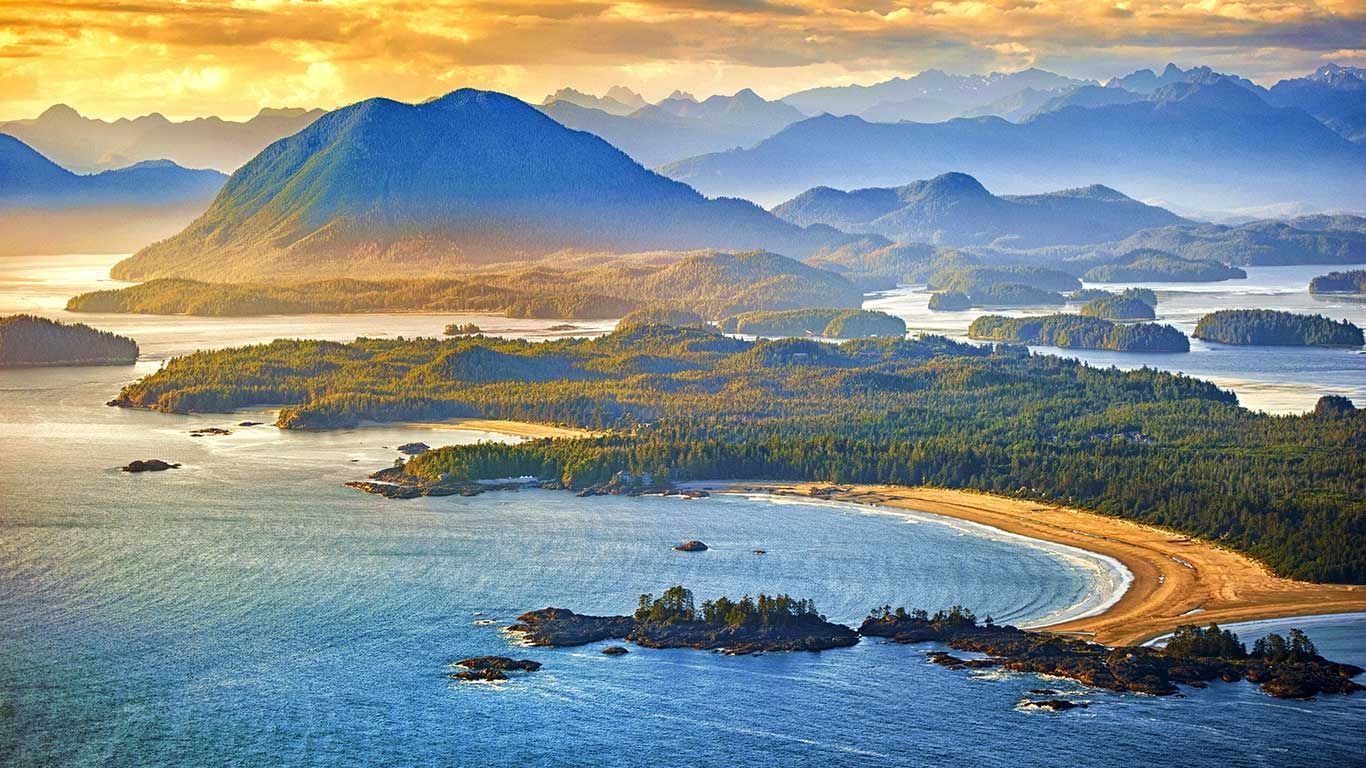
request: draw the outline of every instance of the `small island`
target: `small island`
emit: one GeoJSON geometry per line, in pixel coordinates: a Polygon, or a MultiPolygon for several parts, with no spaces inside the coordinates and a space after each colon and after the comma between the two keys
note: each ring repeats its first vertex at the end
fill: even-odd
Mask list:
{"type": "Polygon", "coordinates": [[[444,329],[443,333],[447,336],[453,336],[476,335],[482,333],[482,329],[476,324],[471,322],[462,324],[447,324],[444,329]]]}
{"type": "Polygon", "coordinates": [[[966,294],[955,291],[940,291],[932,293],[927,308],[938,311],[961,311],[971,309],[973,305],[972,301],[966,294]]]}
{"type": "Polygon", "coordinates": [[[1312,294],[1327,294],[1366,295],[1366,270],[1349,270],[1351,271],[1334,272],[1314,277],[1309,284],[1308,290],[1312,294]]]}
{"type": "Polygon", "coordinates": [[[690,648],[716,650],[735,655],[767,651],[816,651],[849,646],[859,643],[859,635],[848,627],[826,621],[809,600],[795,599],[787,595],[744,597],[737,601],[722,597],[695,605],[693,593],[680,585],[668,588],[658,599],[649,594],[641,595],[633,616],[587,616],[563,609],[549,608],[524,613],[508,630],[520,634],[531,645],[561,647],[582,645],[609,639],[622,639],[649,648],[690,648]]]}
{"type": "Polygon", "coordinates": [[[139,355],[138,345],[132,339],[95,329],[85,324],[67,324],[32,315],[20,314],[0,318],[0,367],[67,366],[133,364],[139,355]]]}
{"type": "Polygon", "coordinates": [[[1075,276],[1061,271],[1034,266],[1013,265],[989,267],[979,266],[943,269],[929,276],[926,287],[937,294],[931,297],[931,309],[950,310],[970,307],[1000,307],[1055,306],[1065,304],[1063,293],[1081,289],[1081,283],[1075,276]]]}
{"type": "Polygon", "coordinates": [[[900,337],[906,335],[906,325],[903,320],[883,312],[859,309],[819,308],[797,310],[748,312],[726,318],[720,324],[721,329],[728,333],[773,337],[796,336],[817,336],[836,339],[868,338],[882,336],[900,337]]]}
{"type": "Polygon", "coordinates": [[[675,551],[684,552],[699,552],[706,551],[710,548],[706,544],[698,540],[688,540],[671,548],[675,551]]]}
{"type": "Polygon", "coordinates": [[[1138,321],[1155,319],[1156,295],[1149,289],[1130,288],[1119,294],[1110,294],[1090,299],[1078,310],[1082,316],[1096,317],[1114,321],[1138,321]]]}
{"type": "Polygon", "coordinates": [[[1164,647],[1107,647],[1081,640],[994,624],[989,617],[980,623],[972,612],[958,606],[930,615],[924,610],[909,611],[885,606],[870,613],[858,630],[862,636],[883,638],[896,643],[938,642],[955,650],[987,654],[987,658],[967,660],[942,652],[930,653],[931,661],[953,669],[996,667],[1007,670],[1064,677],[1096,688],[1167,696],[1178,692],[1177,683],[1199,688],[1215,679],[1230,682],[1246,679],[1261,686],[1264,691],[1278,698],[1308,698],[1321,693],[1350,693],[1366,689],[1351,678],[1364,672],[1360,667],[1326,661],[1303,632],[1291,629],[1288,638],[1273,634],[1256,642],[1250,653],[1232,632],[1212,625],[1205,629],[1191,624],[1179,627],[1164,647]]]}
{"type": "Polygon", "coordinates": [[[1275,310],[1253,309],[1218,310],[1203,316],[1197,323],[1192,335],[1203,340],[1236,345],[1351,347],[1360,347],[1364,343],[1362,329],[1347,321],[1335,321],[1320,315],[1308,315],[1275,310]]]}
{"type": "Polygon", "coordinates": [[[1152,323],[1122,324],[1101,318],[1067,314],[1055,314],[1043,316],[1013,318],[996,315],[986,315],[978,318],[970,325],[968,333],[971,338],[1067,348],[1109,350],[1131,352],[1177,353],[1189,351],[1189,341],[1185,335],[1171,326],[1152,323]]]}
{"type": "Polygon", "coordinates": [[[533,672],[540,669],[541,664],[531,660],[522,659],[520,660],[502,656],[479,656],[464,659],[456,662],[455,666],[462,667],[461,671],[449,675],[453,679],[469,682],[495,682],[509,679],[507,672],[533,672]]]}
{"type": "Polygon", "coordinates": [[[151,472],[157,472],[180,468],[181,464],[168,462],[160,459],[148,459],[146,460],[135,460],[121,468],[121,471],[130,473],[151,472]]]}
{"type": "Polygon", "coordinates": [[[1215,282],[1233,279],[1244,279],[1248,276],[1244,270],[1209,259],[1186,259],[1169,252],[1150,248],[1143,248],[1127,252],[1113,263],[1097,265],[1086,271],[1082,277],[1088,282],[1215,282]]]}

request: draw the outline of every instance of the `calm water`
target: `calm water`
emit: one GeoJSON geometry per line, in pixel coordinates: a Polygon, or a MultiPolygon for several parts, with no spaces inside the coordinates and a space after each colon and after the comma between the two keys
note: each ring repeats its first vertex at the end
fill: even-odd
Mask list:
{"type": "MultiPolygon", "coordinates": [[[[1360,405],[1366,404],[1366,353],[1361,350],[1232,346],[1191,339],[1191,352],[1183,354],[1143,354],[1033,347],[1039,351],[1081,359],[1095,365],[1131,369],[1144,366],[1177,371],[1210,380],[1235,391],[1244,407],[1276,413],[1296,413],[1310,410],[1322,394],[1344,394],[1360,405]]],[[[1366,301],[1344,297],[1311,296],[1306,287],[1314,276],[1352,267],[1293,266],[1245,268],[1248,279],[1210,283],[1163,283],[1085,284],[1089,286],[1117,290],[1136,285],[1154,289],[1158,294],[1157,321],[1173,325],[1189,335],[1200,317],[1218,309],[1253,308],[1320,314],[1366,327],[1366,301]]],[[[871,298],[864,306],[901,316],[912,330],[936,332],[965,340],[968,326],[983,310],[945,312],[928,310],[929,293],[921,286],[909,286],[871,298]]],[[[1052,308],[1032,310],[1007,310],[994,313],[1015,316],[1048,314],[1059,310],[1052,308]]]]}
{"type": "MultiPolygon", "coordinates": [[[[455,684],[446,677],[448,663],[469,654],[510,652],[500,627],[522,610],[551,604],[600,612],[630,610],[636,595],[682,581],[703,597],[763,589],[813,597],[831,619],[852,622],[881,602],[935,608],[959,601],[1004,620],[1025,624],[1103,601],[1115,575],[1097,561],[925,517],[881,513],[857,506],[728,496],[704,500],[595,498],[540,491],[395,502],[350,491],[340,484],[393,460],[397,443],[417,439],[436,445],[491,438],[479,432],[391,427],[320,433],[284,433],[269,427],[236,428],[226,437],[191,438],[187,431],[270,414],[174,416],[103,407],[120,384],[156,368],[148,361],[137,366],[0,371],[0,765],[792,765],[1122,765],[1126,764],[1285,765],[1354,764],[1366,746],[1366,696],[1281,703],[1244,684],[1216,685],[1181,699],[1109,694],[1029,675],[965,674],[927,664],[920,649],[872,643],[825,653],[732,658],[697,652],[636,649],[623,658],[603,657],[599,645],[576,649],[511,649],[546,664],[542,671],[500,686],[455,684]],[[1057,687],[1091,707],[1055,715],[1018,708],[1030,687],[1057,687]],[[130,476],[115,469],[132,458],[183,461],[181,470],[130,476]],[[688,556],[668,549],[683,538],[702,538],[713,550],[688,556]]],[[[359,335],[431,333],[445,318],[414,316],[219,321],[177,318],[121,318],[98,326],[132,332],[154,357],[284,335],[348,338],[359,335]]],[[[1322,652],[1366,666],[1366,618],[1308,624],[1322,652]]],[[[66,286],[0,280],[0,307],[50,310],[66,286]]],[[[487,319],[534,338],[547,334],[542,326],[487,319]]]]}

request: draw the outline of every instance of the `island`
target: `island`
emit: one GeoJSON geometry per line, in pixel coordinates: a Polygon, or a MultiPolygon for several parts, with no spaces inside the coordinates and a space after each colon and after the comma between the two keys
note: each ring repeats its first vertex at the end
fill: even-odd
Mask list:
{"type": "Polygon", "coordinates": [[[1309,293],[1314,294],[1335,294],[1358,295],[1366,294],[1366,270],[1349,270],[1351,271],[1334,272],[1314,277],[1309,284],[1309,293]]]}
{"type": "Polygon", "coordinates": [[[0,317],[0,367],[68,366],[130,364],[135,362],[139,353],[138,345],[132,339],[96,329],[84,324],[68,324],[29,314],[18,314],[0,317]]]}
{"type": "Polygon", "coordinates": [[[965,305],[979,307],[1053,306],[1066,303],[1063,293],[1081,289],[1081,283],[1076,277],[1066,272],[1034,266],[1012,265],[991,267],[979,266],[942,269],[927,278],[927,288],[939,295],[944,293],[945,299],[931,298],[931,309],[954,309],[965,305]]]}
{"type": "Polygon", "coordinates": [[[1323,316],[1262,309],[1235,309],[1215,311],[1199,318],[1192,335],[1203,340],[1234,345],[1360,347],[1364,343],[1362,329],[1347,320],[1335,321],[1323,316]]]}
{"type": "Polygon", "coordinates": [[[549,608],[524,613],[508,629],[530,645],[562,647],[582,645],[609,639],[623,639],[644,647],[712,649],[735,655],[772,651],[817,651],[856,645],[860,636],[849,627],[824,620],[809,600],[795,599],[783,593],[772,597],[761,593],[756,599],[746,595],[737,601],[723,596],[696,606],[692,592],[678,584],[665,590],[658,598],[646,593],[640,596],[637,609],[632,616],[587,616],[563,609],[549,608]]]}
{"type": "Polygon", "coordinates": [[[1188,624],[1179,626],[1164,647],[1133,646],[1111,648],[1091,642],[1043,632],[1033,632],[993,623],[990,617],[980,623],[972,612],[959,606],[930,615],[924,610],[907,611],[886,606],[871,613],[858,628],[861,635],[906,644],[932,642],[957,650],[985,654],[986,658],[966,660],[941,651],[929,654],[932,662],[954,669],[991,667],[1073,679],[1090,687],[1163,696],[1178,693],[1177,683],[1199,688],[1216,679],[1231,682],[1247,679],[1275,697],[1305,699],[1321,693],[1347,694],[1366,689],[1351,678],[1364,672],[1360,667],[1325,660],[1303,632],[1292,628],[1288,638],[1274,633],[1257,641],[1251,651],[1230,631],[1213,624],[1205,628],[1188,624]]]}
{"type": "Polygon", "coordinates": [[[135,460],[121,468],[121,471],[130,473],[151,472],[156,472],[180,468],[181,464],[168,462],[160,459],[148,459],[146,460],[135,460]]]}
{"type": "Polygon", "coordinates": [[[1078,310],[1081,315],[1101,318],[1116,321],[1138,321],[1155,319],[1156,295],[1151,289],[1130,288],[1118,294],[1101,291],[1106,295],[1094,296],[1086,301],[1078,310]]]}
{"type": "Polygon", "coordinates": [[[766,337],[801,336],[817,336],[835,339],[866,338],[880,336],[905,336],[907,324],[901,319],[883,312],[859,309],[816,308],[784,311],[755,311],[732,316],[721,321],[720,327],[724,332],[766,337]]]}
{"type": "Polygon", "coordinates": [[[68,300],[67,311],[222,316],[413,311],[496,313],[515,318],[556,319],[615,319],[641,308],[680,309],[714,319],[749,311],[834,307],[857,310],[862,302],[862,291],[840,275],[773,253],[757,251],[740,253],[663,253],[653,257],[580,259],[562,268],[516,266],[448,278],[366,279],[343,278],[292,283],[212,283],[182,278],[159,278],[128,287],[84,293],[68,300]]]}
{"type": "Polygon", "coordinates": [[[458,324],[452,323],[445,326],[443,333],[447,336],[452,336],[475,335],[482,333],[482,329],[476,323],[468,322],[469,323],[458,324]]]}
{"type": "Polygon", "coordinates": [[[706,551],[710,548],[706,544],[698,540],[689,540],[674,546],[672,550],[683,552],[697,552],[706,551]]]}
{"type": "Polygon", "coordinates": [[[1093,266],[1082,275],[1082,279],[1088,282],[1215,282],[1233,279],[1243,279],[1247,276],[1244,270],[1210,259],[1195,259],[1183,258],[1167,251],[1149,248],[1141,248],[1127,252],[1114,262],[1093,266]]]}
{"type": "Polygon", "coordinates": [[[975,319],[968,329],[969,338],[1083,349],[1102,349],[1129,352],[1180,353],[1189,351],[1189,339],[1173,326],[1152,323],[1122,324],[1098,317],[1066,314],[1049,315],[1014,318],[996,315],[986,315],[975,319]]]}
{"type": "Polygon", "coordinates": [[[931,294],[928,304],[929,310],[946,311],[961,311],[970,309],[974,306],[972,300],[967,294],[955,291],[936,291],[931,294]]]}

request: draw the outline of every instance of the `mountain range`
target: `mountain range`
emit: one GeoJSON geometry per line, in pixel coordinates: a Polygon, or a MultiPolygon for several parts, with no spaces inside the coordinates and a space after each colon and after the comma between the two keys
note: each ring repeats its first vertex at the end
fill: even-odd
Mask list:
{"type": "Polygon", "coordinates": [[[816,187],[772,209],[776,216],[799,225],[825,224],[852,233],[875,233],[899,242],[911,241],[951,247],[986,246],[1023,249],[1059,245],[1091,244],[1119,240],[1145,229],[1192,223],[1164,209],[1146,205],[1105,186],[1095,185],[1044,194],[1000,197],[993,195],[972,176],[961,173],[951,173],[893,188],[867,188],[846,192],[825,187],[816,187]]]}
{"type": "Polygon", "coordinates": [[[0,232],[0,255],[127,251],[181,229],[205,208],[228,178],[215,170],[188,170],[168,161],[147,161],[126,168],[81,176],[60,166],[15,137],[0,133],[0,232]]]}
{"type": "Polygon", "coordinates": [[[682,94],[624,113],[588,106],[588,101],[556,98],[540,108],[563,125],[600,136],[644,165],[651,167],[710,152],[751,145],[804,118],[800,111],[782,102],[764,100],[751,90],[745,89],[731,96],[712,96],[700,102],[682,94]]]}
{"type": "Polygon", "coordinates": [[[799,258],[851,238],[828,227],[800,228],[744,200],[705,198],[690,187],[650,172],[597,136],[566,128],[520,100],[498,93],[464,89],[418,105],[373,98],[331,112],[293,136],[277,141],[232,175],[209,209],[180,234],[147,247],[114,268],[117,278],[188,277],[213,280],[294,279],[323,275],[378,276],[394,269],[406,276],[431,274],[468,265],[539,257],[559,251],[621,252],[710,248],[729,250],[768,249],[799,258]]]}
{"type": "Polygon", "coordinates": [[[808,89],[785,97],[781,100],[810,116],[825,114],[838,116],[859,115],[870,121],[893,122],[904,120],[919,122],[940,122],[1018,94],[1026,89],[1038,91],[1065,91],[1088,83],[1039,69],[1031,68],[1017,72],[982,75],[952,75],[939,70],[928,70],[908,78],[896,78],[869,86],[857,85],[808,89]]]}
{"type": "Polygon", "coordinates": [[[814,186],[846,188],[894,185],[955,170],[967,172],[1001,192],[1022,193],[1100,183],[1146,198],[1161,199],[1191,207],[1217,210],[1298,201],[1326,210],[1366,208],[1366,145],[1352,143],[1300,109],[1275,107],[1233,79],[1215,76],[1161,86],[1149,99],[1091,107],[1065,106],[1015,124],[996,117],[957,119],[935,124],[876,124],[857,117],[820,116],[796,123],[752,147],[702,156],[664,166],[661,171],[710,195],[736,195],[771,204],[814,186]]]}
{"type": "Polygon", "coordinates": [[[20,139],[64,167],[79,172],[90,172],[123,167],[145,160],[167,159],[185,167],[214,169],[231,172],[276,140],[302,129],[324,113],[319,109],[263,109],[249,121],[235,122],[209,116],[176,123],[157,113],[135,118],[106,121],[84,117],[67,105],[57,104],[32,119],[0,122],[0,131],[20,139]]]}

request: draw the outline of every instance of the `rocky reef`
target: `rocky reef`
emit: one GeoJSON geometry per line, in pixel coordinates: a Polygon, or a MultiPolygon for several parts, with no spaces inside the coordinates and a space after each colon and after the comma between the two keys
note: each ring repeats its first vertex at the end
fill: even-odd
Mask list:
{"type": "Polygon", "coordinates": [[[1245,679],[1260,685],[1265,692],[1280,698],[1309,698],[1321,693],[1349,693],[1365,689],[1351,679],[1363,669],[1322,659],[1304,637],[1293,631],[1291,645],[1268,650],[1262,642],[1250,654],[1232,633],[1217,628],[1181,627],[1166,648],[1142,647],[1109,648],[1082,640],[977,621],[970,612],[957,608],[930,616],[920,611],[909,613],[882,609],[865,619],[858,632],[865,637],[880,637],[896,643],[937,642],[956,650],[986,654],[986,658],[965,660],[944,652],[931,652],[930,661],[955,669],[990,667],[1069,678],[1094,688],[1159,695],[1178,694],[1178,684],[1200,687],[1213,680],[1232,682],[1245,679]]]}
{"type": "Polygon", "coordinates": [[[171,469],[178,469],[181,465],[178,463],[172,463],[157,459],[150,459],[146,460],[135,460],[121,468],[121,471],[131,473],[164,471],[171,469]]]}
{"type": "Polygon", "coordinates": [[[672,547],[673,551],[686,552],[699,552],[706,551],[710,548],[704,543],[699,540],[689,540],[672,547]]]}
{"type": "Polygon", "coordinates": [[[502,656],[478,656],[459,660],[455,665],[464,668],[449,675],[453,679],[470,682],[481,681],[500,681],[508,679],[508,672],[532,672],[540,670],[541,663],[524,659],[520,660],[502,656]]]}

